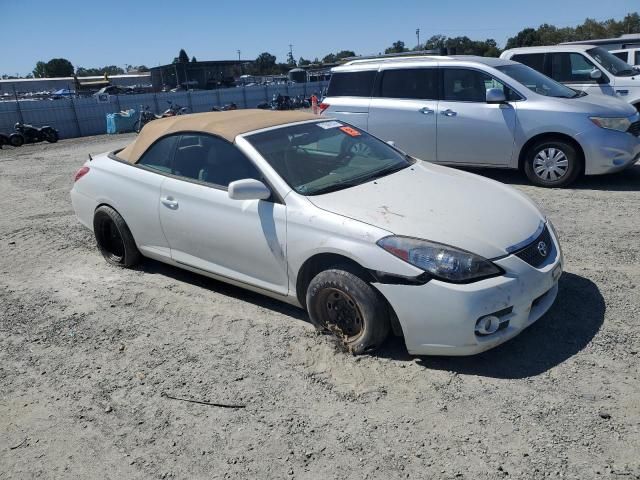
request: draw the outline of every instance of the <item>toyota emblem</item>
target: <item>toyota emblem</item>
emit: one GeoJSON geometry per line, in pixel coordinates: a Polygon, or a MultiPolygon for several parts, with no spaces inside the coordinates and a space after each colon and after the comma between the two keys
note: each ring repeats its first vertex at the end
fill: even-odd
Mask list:
{"type": "Polygon", "coordinates": [[[546,257],[548,253],[548,249],[547,245],[544,241],[540,241],[537,246],[538,251],[542,257],[546,257]]]}

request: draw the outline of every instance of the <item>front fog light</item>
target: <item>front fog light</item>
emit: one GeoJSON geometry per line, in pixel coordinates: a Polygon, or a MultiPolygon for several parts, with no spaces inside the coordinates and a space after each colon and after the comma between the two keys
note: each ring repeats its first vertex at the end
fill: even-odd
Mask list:
{"type": "Polygon", "coordinates": [[[475,330],[475,334],[483,336],[490,335],[496,332],[500,327],[501,321],[497,316],[493,315],[488,315],[478,319],[476,323],[475,330]]]}

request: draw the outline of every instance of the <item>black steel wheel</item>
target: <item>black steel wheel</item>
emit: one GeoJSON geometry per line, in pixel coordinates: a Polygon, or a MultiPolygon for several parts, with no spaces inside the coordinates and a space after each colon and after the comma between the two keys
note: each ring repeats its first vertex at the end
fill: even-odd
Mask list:
{"type": "Polygon", "coordinates": [[[103,256],[107,262],[115,266],[126,267],[130,267],[139,262],[141,256],[130,231],[123,219],[113,208],[106,206],[101,206],[96,211],[94,217],[94,232],[98,247],[103,256]]]}

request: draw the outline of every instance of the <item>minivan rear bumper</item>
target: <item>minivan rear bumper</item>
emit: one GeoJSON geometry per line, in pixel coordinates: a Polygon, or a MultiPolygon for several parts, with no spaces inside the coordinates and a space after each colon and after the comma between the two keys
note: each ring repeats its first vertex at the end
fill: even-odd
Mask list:
{"type": "Polygon", "coordinates": [[[585,156],[585,175],[596,175],[616,172],[624,169],[636,163],[640,158],[640,138],[629,133],[599,128],[595,128],[583,133],[576,135],[575,139],[579,142],[583,149],[585,156]]]}

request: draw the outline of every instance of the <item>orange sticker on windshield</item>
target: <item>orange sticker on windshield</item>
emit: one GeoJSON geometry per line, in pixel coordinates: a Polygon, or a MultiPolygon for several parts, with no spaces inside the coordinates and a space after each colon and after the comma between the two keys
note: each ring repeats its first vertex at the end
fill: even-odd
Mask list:
{"type": "Polygon", "coordinates": [[[361,132],[351,127],[347,126],[342,126],[344,127],[340,127],[340,130],[349,135],[352,137],[356,137],[361,135],[361,132]]]}

